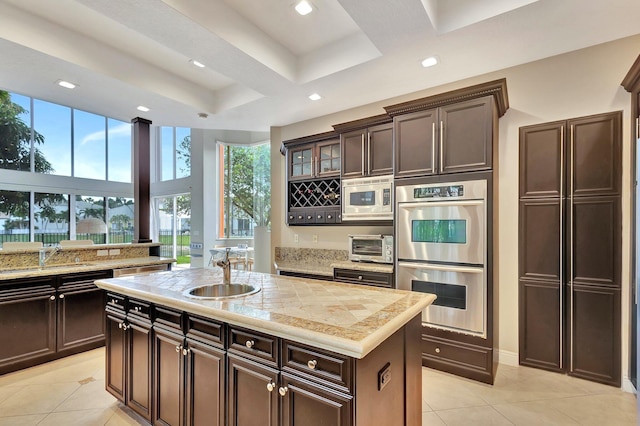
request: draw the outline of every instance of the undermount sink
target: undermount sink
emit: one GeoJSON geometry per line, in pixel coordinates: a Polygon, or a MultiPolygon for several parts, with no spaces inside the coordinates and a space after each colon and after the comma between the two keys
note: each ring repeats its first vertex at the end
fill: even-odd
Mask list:
{"type": "Polygon", "coordinates": [[[188,297],[203,299],[223,299],[247,296],[259,292],[261,288],[245,284],[215,284],[213,285],[205,285],[185,290],[183,294],[188,297]]]}

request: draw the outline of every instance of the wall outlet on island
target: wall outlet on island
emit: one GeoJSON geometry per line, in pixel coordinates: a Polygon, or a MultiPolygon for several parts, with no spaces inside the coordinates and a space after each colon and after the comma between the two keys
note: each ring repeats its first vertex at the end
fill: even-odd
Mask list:
{"type": "Polygon", "coordinates": [[[313,237],[313,243],[318,243],[318,235],[314,234],[313,237]]]}
{"type": "Polygon", "coordinates": [[[299,238],[298,234],[294,234],[294,242],[297,243],[299,242],[299,238]]]}

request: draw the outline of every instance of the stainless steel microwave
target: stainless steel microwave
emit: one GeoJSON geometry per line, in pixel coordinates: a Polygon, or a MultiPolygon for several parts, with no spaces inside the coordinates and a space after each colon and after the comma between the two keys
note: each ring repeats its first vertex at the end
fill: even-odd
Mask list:
{"type": "Polygon", "coordinates": [[[349,235],[349,259],[353,261],[358,261],[393,264],[394,260],[394,249],[393,236],[389,235],[349,235]]]}
{"type": "Polygon", "coordinates": [[[393,175],[387,175],[385,176],[348,179],[342,180],[342,221],[363,220],[393,220],[393,175]]]}

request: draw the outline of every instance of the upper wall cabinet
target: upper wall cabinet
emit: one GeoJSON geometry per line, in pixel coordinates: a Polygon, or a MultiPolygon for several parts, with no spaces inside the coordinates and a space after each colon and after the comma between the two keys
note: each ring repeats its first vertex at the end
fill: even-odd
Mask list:
{"type": "Polygon", "coordinates": [[[332,126],[340,135],[342,155],[341,177],[346,178],[372,176],[381,175],[388,175],[393,173],[393,124],[390,115],[381,115],[332,126]]]}
{"type": "Polygon", "coordinates": [[[498,137],[498,117],[503,115],[508,107],[508,100],[506,92],[506,80],[504,79],[384,108],[393,118],[395,145],[395,177],[398,178],[475,171],[491,170],[497,162],[493,160],[497,154],[494,145],[498,137]]]}
{"type": "Polygon", "coordinates": [[[288,167],[288,180],[294,180],[319,178],[340,175],[341,157],[340,140],[337,134],[333,132],[328,132],[314,137],[304,138],[294,141],[285,141],[288,167]]]}

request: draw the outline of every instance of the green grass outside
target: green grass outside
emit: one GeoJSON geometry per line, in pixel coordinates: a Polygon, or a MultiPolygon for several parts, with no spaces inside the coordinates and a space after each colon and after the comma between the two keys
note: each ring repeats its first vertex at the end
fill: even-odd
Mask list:
{"type": "Polygon", "coordinates": [[[177,264],[189,264],[190,262],[190,256],[186,256],[186,255],[184,256],[177,256],[177,264]]]}

